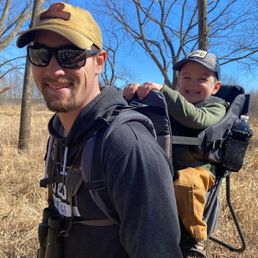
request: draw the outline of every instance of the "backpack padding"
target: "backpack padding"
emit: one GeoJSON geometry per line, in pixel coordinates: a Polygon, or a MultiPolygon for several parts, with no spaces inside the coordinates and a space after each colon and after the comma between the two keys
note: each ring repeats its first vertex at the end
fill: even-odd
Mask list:
{"type": "Polygon", "coordinates": [[[171,129],[170,122],[166,100],[162,92],[156,90],[152,90],[144,99],[140,100],[136,93],[132,99],[128,101],[129,105],[136,107],[138,111],[149,118],[152,122],[154,126],[157,136],[157,140],[159,144],[165,152],[168,158],[172,161],[172,133],[171,129]]]}
{"type": "Polygon", "coordinates": [[[232,103],[237,96],[242,94],[245,95],[245,101],[244,105],[242,109],[242,113],[240,114],[244,115],[248,114],[249,105],[250,99],[250,94],[246,94],[244,89],[242,86],[238,85],[222,85],[220,89],[220,90],[214,95],[223,99],[227,102],[232,103]]]}
{"type": "Polygon", "coordinates": [[[236,85],[229,85],[223,84],[219,90],[215,95],[215,96],[223,99],[227,102],[232,103],[233,101],[236,97],[237,96],[241,94],[245,94],[244,88],[242,86],[236,85]]]}
{"type": "Polygon", "coordinates": [[[222,160],[222,156],[223,152],[222,152],[225,141],[234,123],[239,117],[242,113],[242,110],[244,106],[246,99],[244,94],[239,94],[234,100],[231,104],[226,114],[219,122],[212,126],[202,131],[197,137],[202,140],[202,144],[200,146],[196,146],[196,151],[194,154],[197,159],[209,161],[214,164],[219,164],[222,160]]]}

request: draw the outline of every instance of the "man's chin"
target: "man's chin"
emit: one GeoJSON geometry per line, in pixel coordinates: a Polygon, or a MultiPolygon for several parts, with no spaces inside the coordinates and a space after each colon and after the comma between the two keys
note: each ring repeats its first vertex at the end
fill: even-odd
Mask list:
{"type": "Polygon", "coordinates": [[[67,113],[75,109],[74,105],[61,103],[62,102],[55,102],[51,101],[53,102],[46,102],[46,105],[49,110],[53,112],[60,113],[67,113]]]}

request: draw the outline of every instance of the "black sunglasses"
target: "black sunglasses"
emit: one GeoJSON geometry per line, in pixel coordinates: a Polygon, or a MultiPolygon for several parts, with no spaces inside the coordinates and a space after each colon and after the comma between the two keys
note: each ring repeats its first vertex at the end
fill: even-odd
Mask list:
{"type": "Polygon", "coordinates": [[[91,50],[81,49],[74,46],[73,45],[69,46],[65,46],[58,48],[51,48],[44,45],[37,44],[30,46],[28,46],[27,51],[27,52],[30,63],[38,67],[46,67],[49,63],[53,55],[54,55],[57,61],[63,68],[74,69],[82,67],[85,65],[87,57],[96,55],[101,51],[99,50],[91,50]]]}

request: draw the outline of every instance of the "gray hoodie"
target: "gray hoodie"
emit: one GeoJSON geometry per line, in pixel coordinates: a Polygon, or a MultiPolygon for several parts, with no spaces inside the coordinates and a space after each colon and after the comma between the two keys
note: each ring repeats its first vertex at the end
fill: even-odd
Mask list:
{"type": "MultiPolygon", "coordinates": [[[[138,121],[131,121],[123,124],[113,131],[106,141],[104,146],[101,167],[106,187],[105,192],[119,218],[120,224],[105,226],[90,226],[79,224],[74,224],[69,236],[65,238],[65,258],[123,258],[127,257],[142,258],[182,258],[179,246],[180,232],[175,199],[170,165],[163,151],[145,125],[138,121]]],[[[127,102],[123,98],[121,92],[111,87],[105,87],[93,101],[83,109],[75,121],[69,134],[65,139],[62,135],[63,129],[59,119],[56,115],[49,121],[49,133],[60,140],[60,146],[55,170],[64,175],[76,159],[76,155],[82,144],[84,139],[90,135],[98,117],[118,105],[126,106],[127,102]]],[[[101,219],[106,217],[93,201],[87,189],[82,185],[74,200],[73,215],[76,219],[101,219]]],[[[61,214],[67,217],[71,216],[71,209],[65,195],[65,186],[60,184],[52,186],[56,206],[61,214]]],[[[85,157],[81,156],[82,163],[85,157]]]]}

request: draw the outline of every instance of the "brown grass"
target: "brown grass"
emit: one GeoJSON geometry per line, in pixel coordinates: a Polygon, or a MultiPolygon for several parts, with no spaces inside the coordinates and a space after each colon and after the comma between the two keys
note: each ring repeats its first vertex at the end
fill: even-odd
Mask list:
{"type": "MultiPolygon", "coordinates": [[[[51,113],[41,106],[37,106],[33,108],[32,117],[32,146],[28,153],[19,153],[17,150],[19,126],[19,114],[20,110],[19,106],[12,106],[0,106],[0,133],[1,137],[0,148],[0,242],[0,258],[34,258],[37,247],[37,226],[41,219],[41,212],[46,203],[46,190],[39,187],[38,183],[44,172],[44,164],[43,159],[47,137],[47,123],[51,113]]],[[[240,172],[231,176],[231,189],[232,201],[245,236],[247,243],[247,247],[245,252],[241,254],[230,251],[210,241],[209,247],[212,257],[225,257],[229,258],[238,257],[251,258],[258,257],[258,186],[257,182],[258,176],[258,134],[257,120],[252,122],[255,133],[247,153],[244,166],[240,172]]],[[[239,241],[228,209],[225,203],[225,188],[223,185],[221,196],[221,210],[219,222],[216,229],[215,236],[238,247],[239,241]]]]}

